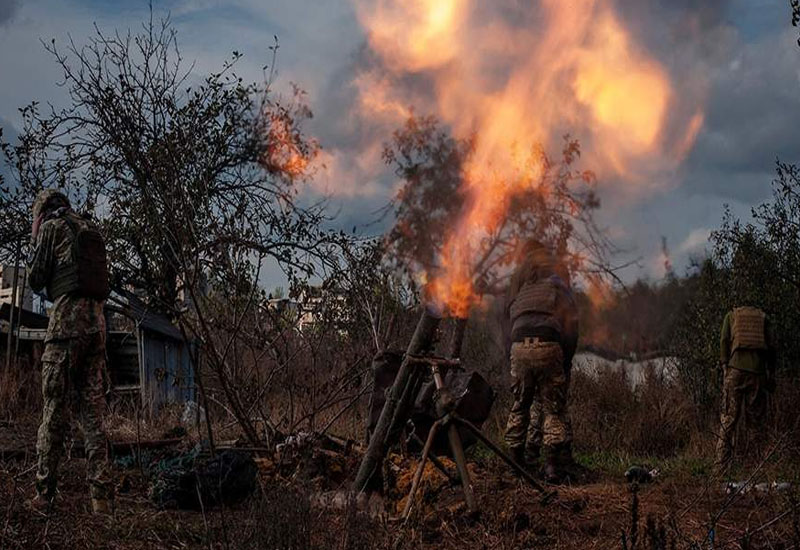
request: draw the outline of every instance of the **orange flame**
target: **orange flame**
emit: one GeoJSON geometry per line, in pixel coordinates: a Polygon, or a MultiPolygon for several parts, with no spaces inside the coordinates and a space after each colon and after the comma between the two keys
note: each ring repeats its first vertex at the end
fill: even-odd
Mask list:
{"type": "Polygon", "coordinates": [[[318,151],[314,142],[310,142],[308,148],[304,150],[304,138],[291,126],[292,118],[282,111],[276,110],[265,114],[269,123],[265,137],[265,146],[258,161],[265,169],[293,180],[303,177],[307,172],[310,163],[314,158],[318,151]]]}
{"type": "Polygon", "coordinates": [[[475,135],[475,149],[463,171],[468,206],[458,226],[445,238],[439,272],[427,278],[428,297],[449,308],[452,314],[464,316],[476,299],[474,276],[482,241],[501,223],[515,194],[535,184],[541,168],[519,151],[529,151],[568,130],[580,137],[588,162],[598,176],[642,184],[645,175],[637,168],[644,164],[677,165],[692,145],[703,120],[699,110],[691,121],[668,121],[689,126],[685,131],[667,132],[668,113],[676,98],[667,70],[635,41],[615,12],[611,0],[586,0],[579,3],[562,0],[542,0],[530,10],[541,10],[539,31],[525,24],[512,25],[477,0],[355,0],[358,17],[367,30],[370,47],[383,61],[389,80],[361,78],[358,84],[364,108],[384,116],[393,112],[400,123],[406,109],[398,107],[420,99],[404,93],[402,87],[391,85],[391,78],[421,73],[432,81],[435,95],[424,108],[432,109],[459,139],[475,135]],[[675,144],[671,135],[681,136],[675,144]]]}

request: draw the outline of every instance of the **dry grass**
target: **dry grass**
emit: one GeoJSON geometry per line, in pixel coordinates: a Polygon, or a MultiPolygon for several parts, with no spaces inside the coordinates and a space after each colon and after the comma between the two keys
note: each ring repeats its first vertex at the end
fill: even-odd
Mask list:
{"type": "MultiPolygon", "coordinates": [[[[312,497],[318,491],[347,487],[343,478],[357,466],[357,460],[344,461],[338,478],[319,476],[301,483],[282,471],[265,478],[252,498],[238,506],[197,512],[156,510],[147,498],[147,481],[138,469],[114,469],[118,485],[126,490],[118,495],[118,515],[112,522],[90,515],[82,458],[72,457],[64,462],[60,497],[50,520],[28,513],[22,503],[33,494],[33,455],[0,464],[0,548],[107,548],[140,550],[145,548],[216,549],[296,548],[358,550],[365,548],[423,549],[490,548],[501,550],[524,548],[624,548],[633,549],[706,548],[712,527],[717,548],[792,548],[800,538],[800,520],[795,492],[768,494],[752,492],[732,498],[721,490],[722,481],[707,474],[714,434],[701,426],[714,424],[714,418],[700,418],[677,383],[651,375],[635,391],[621,374],[606,373],[595,379],[574,372],[571,394],[571,409],[577,449],[582,461],[595,469],[600,479],[591,485],[562,488],[557,502],[542,507],[537,494],[517,480],[498,461],[473,450],[475,489],[482,513],[479,522],[466,520],[459,488],[432,482],[423,492],[425,501],[407,525],[366,516],[351,505],[343,509],[321,508],[312,497]],[[641,459],[663,468],[660,482],[640,488],[635,506],[631,491],[620,475],[628,465],[641,459]]],[[[759,467],[753,482],[780,480],[800,481],[797,432],[798,382],[783,381],[775,394],[771,419],[743,442],[734,479],[748,478],[764,455],[764,449],[780,438],[782,448],[759,467]]],[[[179,424],[183,407],[167,407],[153,417],[138,415],[132,405],[119,402],[111,406],[106,422],[115,440],[157,439],[179,424]]],[[[35,396],[17,401],[9,423],[0,428],[0,440],[25,445],[32,450],[39,413],[35,396]]],[[[211,411],[215,436],[218,440],[238,437],[236,426],[217,409],[211,411]]],[[[358,431],[362,406],[347,412],[331,429],[336,433],[358,431]]],[[[509,404],[499,399],[488,427],[497,440],[509,404]]],[[[205,426],[189,426],[186,445],[205,437],[205,426]]],[[[13,387],[34,385],[38,391],[38,381],[18,378],[13,387]]],[[[400,489],[391,498],[404,498],[400,489]]]]}
{"type": "Polygon", "coordinates": [[[697,423],[691,403],[677,383],[665,379],[650,371],[641,385],[633,390],[623,371],[601,372],[597,379],[578,372],[573,373],[570,392],[570,410],[577,447],[588,452],[612,452],[640,456],[665,457],[683,453],[692,441],[697,423]]]}

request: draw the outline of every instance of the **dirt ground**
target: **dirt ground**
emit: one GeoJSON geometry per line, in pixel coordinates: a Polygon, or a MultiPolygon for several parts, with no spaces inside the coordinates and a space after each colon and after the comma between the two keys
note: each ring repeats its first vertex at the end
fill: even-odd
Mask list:
{"type": "MultiPolygon", "coordinates": [[[[645,549],[800,548],[799,513],[793,491],[750,491],[743,494],[726,494],[720,481],[684,468],[664,473],[656,482],[633,489],[619,474],[599,465],[594,467],[595,480],[587,485],[558,487],[558,498],[543,506],[537,493],[490,456],[476,456],[471,463],[480,513],[478,518],[466,517],[459,488],[452,486],[435,470],[426,473],[421,499],[411,520],[405,525],[391,517],[398,500],[405,492],[414,464],[412,460],[397,460],[395,491],[379,504],[390,513],[370,515],[351,506],[333,507],[319,495],[348,486],[319,472],[305,481],[262,468],[256,493],[237,506],[199,511],[157,510],[148,497],[148,481],[137,468],[114,467],[117,492],[115,517],[95,517],[90,512],[82,458],[74,457],[63,462],[60,491],[53,513],[46,517],[28,511],[23,502],[33,495],[34,454],[11,457],[0,463],[0,549],[70,548],[151,549],[267,548],[272,549],[330,548],[513,549],[542,548],[640,548],[645,549]]],[[[18,443],[27,439],[0,426],[0,441],[18,443]]],[[[758,474],[752,481],[764,481],[758,474]]]]}

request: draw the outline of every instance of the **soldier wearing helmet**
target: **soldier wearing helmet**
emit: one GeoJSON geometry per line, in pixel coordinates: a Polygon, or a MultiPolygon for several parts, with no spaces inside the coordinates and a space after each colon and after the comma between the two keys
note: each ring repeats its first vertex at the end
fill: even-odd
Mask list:
{"type": "Polygon", "coordinates": [[[537,456],[540,444],[545,461],[544,470],[545,478],[551,482],[560,482],[574,475],[576,471],[572,455],[572,430],[567,408],[567,398],[569,379],[569,365],[577,343],[577,308],[567,280],[559,275],[558,262],[550,249],[536,240],[531,240],[523,247],[523,260],[512,277],[507,304],[507,312],[512,323],[511,346],[510,356],[515,398],[508,420],[505,439],[517,462],[530,464],[537,456]]]}
{"type": "Polygon", "coordinates": [[[722,403],[720,417],[720,432],[716,447],[716,469],[721,472],[728,468],[732,459],[736,429],[745,415],[758,416],[758,411],[762,412],[766,403],[766,394],[774,392],[775,349],[769,318],[761,309],[748,305],[743,305],[730,310],[724,318],[720,338],[720,361],[719,366],[723,374],[722,403]]]}
{"type": "Polygon", "coordinates": [[[29,281],[32,289],[52,302],[42,361],[43,412],[37,438],[36,497],[30,502],[37,510],[49,509],[56,494],[58,465],[63,451],[63,440],[71,418],[79,423],[84,434],[88,476],[93,510],[98,513],[110,513],[113,497],[108,475],[106,438],[102,424],[104,400],[105,338],[104,301],[108,294],[108,278],[104,242],[93,222],[73,211],[66,196],[58,190],[47,189],[38,194],[33,205],[32,250],[28,260],[29,281]]]}

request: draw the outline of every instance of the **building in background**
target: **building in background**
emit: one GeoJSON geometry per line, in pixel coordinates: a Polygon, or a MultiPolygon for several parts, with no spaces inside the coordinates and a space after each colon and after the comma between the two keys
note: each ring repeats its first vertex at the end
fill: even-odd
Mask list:
{"type": "MultiPolygon", "coordinates": [[[[196,355],[196,346],[185,342],[180,330],[162,315],[149,309],[144,302],[132,293],[114,291],[107,301],[105,311],[107,322],[107,362],[112,400],[124,400],[147,414],[158,412],[164,405],[184,403],[195,399],[195,379],[191,356],[196,355]]],[[[38,370],[49,320],[47,316],[27,310],[14,308],[14,334],[9,338],[11,304],[0,302],[0,361],[5,362],[10,342],[14,368],[38,370]]]]}
{"type": "Polygon", "coordinates": [[[324,316],[336,316],[343,321],[345,317],[345,304],[346,298],[343,292],[337,289],[324,288],[320,285],[306,285],[299,293],[297,299],[284,297],[270,298],[268,302],[271,310],[281,317],[285,319],[301,332],[313,328],[321,321],[324,316]]]}
{"type": "Polygon", "coordinates": [[[15,306],[20,307],[29,311],[33,311],[33,293],[27,282],[27,278],[24,266],[20,266],[18,272],[13,265],[0,265],[0,304],[11,304],[14,300],[13,296],[14,286],[14,279],[17,275],[17,290],[15,306]]]}

